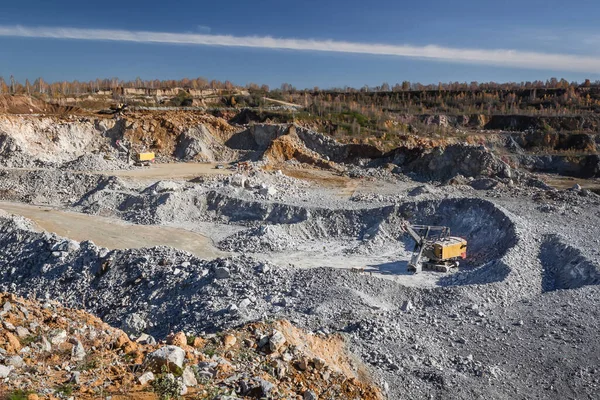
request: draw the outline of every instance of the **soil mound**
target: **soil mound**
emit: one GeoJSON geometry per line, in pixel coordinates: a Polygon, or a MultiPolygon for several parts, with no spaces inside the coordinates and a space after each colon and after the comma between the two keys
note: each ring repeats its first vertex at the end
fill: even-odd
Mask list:
{"type": "Polygon", "coordinates": [[[13,114],[70,114],[79,113],[81,110],[76,107],[70,106],[64,106],[48,103],[42,100],[27,96],[21,95],[0,95],[0,113],[13,114]]]}
{"type": "Polygon", "coordinates": [[[213,162],[215,161],[222,162],[235,160],[236,152],[223,144],[217,137],[207,126],[201,124],[195,127],[189,128],[181,133],[178,139],[174,154],[176,158],[185,161],[213,162]]]}
{"type": "Polygon", "coordinates": [[[270,163],[276,164],[291,160],[295,160],[301,163],[316,166],[321,168],[336,169],[335,164],[325,159],[321,158],[319,154],[309,149],[299,140],[298,136],[295,133],[284,136],[282,136],[274,140],[263,154],[263,159],[270,163]]]}

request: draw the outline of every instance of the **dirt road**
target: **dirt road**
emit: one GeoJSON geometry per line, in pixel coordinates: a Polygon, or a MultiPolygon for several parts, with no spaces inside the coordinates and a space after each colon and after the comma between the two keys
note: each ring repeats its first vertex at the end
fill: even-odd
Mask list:
{"type": "Polygon", "coordinates": [[[95,174],[116,176],[128,178],[132,178],[138,180],[164,180],[168,179],[175,180],[186,180],[201,176],[230,175],[235,172],[226,168],[220,169],[215,168],[219,164],[213,163],[166,163],[164,164],[155,164],[148,167],[130,170],[96,171],[90,172],[95,174]]]}
{"type": "Polygon", "coordinates": [[[163,245],[172,247],[190,252],[201,258],[212,259],[226,255],[215,247],[211,239],[203,235],[183,229],[153,225],[153,226],[130,224],[120,220],[72,212],[60,211],[52,208],[5,202],[0,202],[0,209],[12,214],[20,215],[30,219],[41,229],[79,241],[90,240],[99,246],[111,249],[142,248],[163,245]]]}

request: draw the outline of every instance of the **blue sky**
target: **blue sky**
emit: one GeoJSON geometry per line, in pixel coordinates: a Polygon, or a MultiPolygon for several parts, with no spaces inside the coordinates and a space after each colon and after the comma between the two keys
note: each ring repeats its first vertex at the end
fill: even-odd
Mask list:
{"type": "Polygon", "coordinates": [[[454,81],[523,81],[556,77],[569,80],[600,79],[600,31],[596,21],[600,6],[596,1],[520,0],[505,0],[501,2],[463,0],[379,1],[371,2],[352,0],[287,2],[270,0],[258,2],[240,1],[176,1],[134,0],[115,2],[4,0],[0,6],[0,76],[7,78],[12,74],[19,80],[42,76],[48,81],[77,79],[82,80],[117,76],[123,79],[173,79],[202,76],[208,79],[229,80],[237,84],[266,83],[275,88],[286,81],[300,88],[378,85],[386,81],[391,84],[405,80],[427,83],[454,81]],[[512,50],[517,53],[489,53],[485,50],[512,50]],[[63,28],[78,28],[66,35],[63,28]],[[162,34],[182,34],[173,39],[162,34]],[[197,44],[215,41],[220,45],[197,44]],[[342,46],[352,52],[338,52],[342,46]],[[273,41],[265,37],[293,41],[273,41]]]}

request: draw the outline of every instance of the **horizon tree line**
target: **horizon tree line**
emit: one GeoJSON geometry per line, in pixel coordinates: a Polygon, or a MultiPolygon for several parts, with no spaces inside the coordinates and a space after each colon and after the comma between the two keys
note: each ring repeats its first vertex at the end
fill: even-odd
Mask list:
{"type": "Polygon", "coordinates": [[[311,92],[365,93],[374,92],[441,91],[477,91],[500,90],[539,89],[564,89],[582,87],[600,87],[600,81],[591,82],[588,78],[582,84],[552,77],[546,81],[508,82],[501,83],[493,82],[453,82],[433,84],[424,84],[406,81],[392,85],[386,82],[376,86],[365,85],[359,88],[350,87],[323,89],[317,87],[302,89],[297,89],[289,83],[284,83],[278,88],[273,90],[266,84],[249,83],[244,86],[235,85],[230,81],[209,80],[203,77],[193,78],[184,78],[177,80],[144,80],[138,77],[134,80],[125,81],[116,77],[83,81],[59,81],[50,83],[39,77],[32,83],[28,78],[23,83],[17,82],[12,74],[7,81],[0,75],[0,94],[20,94],[58,96],[75,96],[122,88],[147,89],[224,89],[229,90],[245,88],[250,91],[268,93],[273,91],[288,94],[311,92]]]}

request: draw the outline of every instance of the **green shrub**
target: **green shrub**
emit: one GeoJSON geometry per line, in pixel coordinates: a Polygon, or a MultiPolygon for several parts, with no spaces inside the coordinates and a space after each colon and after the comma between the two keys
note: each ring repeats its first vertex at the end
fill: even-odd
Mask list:
{"type": "Polygon", "coordinates": [[[34,394],[35,393],[31,391],[15,390],[6,397],[7,400],[27,400],[27,399],[30,394],[34,394]]]}
{"type": "Polygon", "coordinates": [[[63,395],[68,397],[72,395],[73,391],[74,390],[72,385],[68,383],[61,385],[56,388],[55,391],[56,394],[63,394],[63,395]]]}
{"type": "Polygon", "coordinates": [[[180,382],[171,375],[166,372],[166,368],[163,368],[163,373],[157,376],[155,380],[151,382],[152,389],[156,393],[160,400],[175,400],[180,398],[181,389],[182,389],[180,382]]]}

